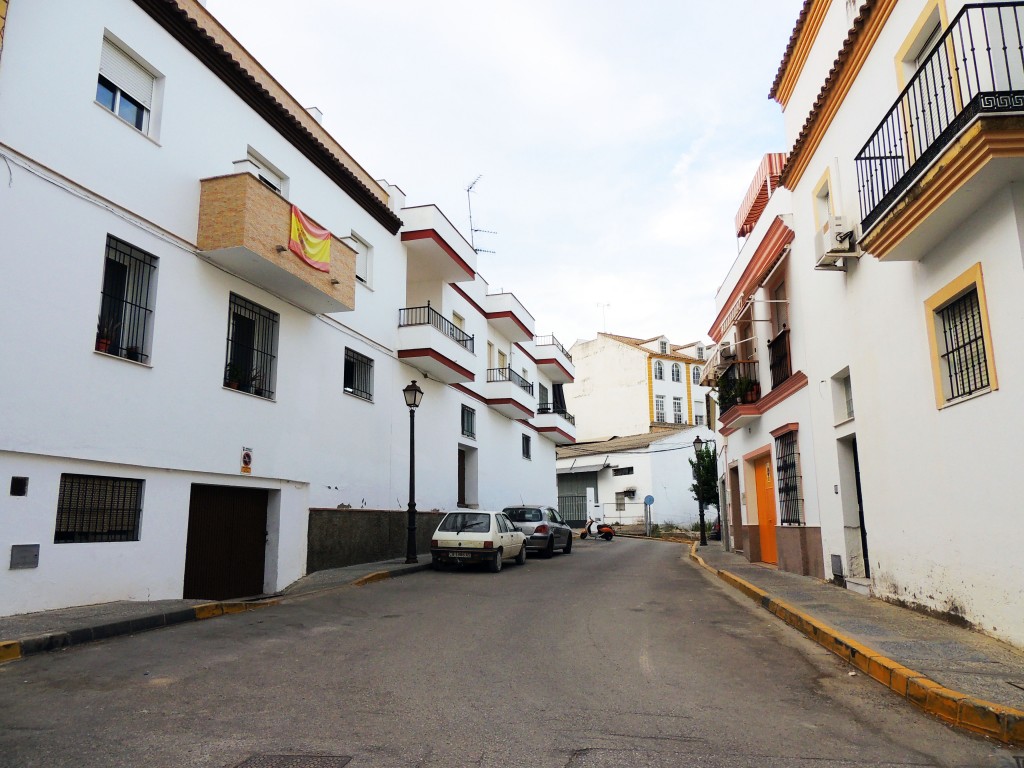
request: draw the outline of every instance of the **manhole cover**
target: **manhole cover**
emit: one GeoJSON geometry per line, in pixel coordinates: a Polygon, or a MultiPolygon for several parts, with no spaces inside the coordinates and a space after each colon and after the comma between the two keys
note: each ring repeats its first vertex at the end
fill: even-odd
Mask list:
{"type": "Polygon", "coordinates": [[[254,755],[236,766],[235,768],[342,768],[352,760],[351,756],[286,755],[254,755]]]}

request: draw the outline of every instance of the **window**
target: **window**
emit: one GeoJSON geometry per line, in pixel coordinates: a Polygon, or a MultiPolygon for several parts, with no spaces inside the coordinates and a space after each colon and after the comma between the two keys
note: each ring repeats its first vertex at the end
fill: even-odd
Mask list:
{"type": "Polygon", "coordinates": [[[276,356],[278,337],[279,315],[238,295],[231,293],[229,304],[229,321],[223,386],[269,399],[273,399],[276,377],[276,356]]]}
{"type": "Polygon", "coordinates": [[[704,403],[694,403],[693,407],[694,413],[694,424],[699,426],[705,424],[704,403]]]}
{"type": "Polygon", "coordinates": [[[615,509],[620,512],[625,511],[626,507],[626,500],[627,496],[625,492],[616,492],[615,495],[616,500],[615,503],[615,509]]]}
{"type": "Polygon", "coordinates": [[[464,318],[458,312],[452,312],[452,324],[460,330],[464,330],[465,322],[464,318]]]}
{"type": "Polygon", "coordinates": [[[61,474],[54,543],[68,543],[138,541],[144,484],[143,480],[71,474],[61,474]]]}
{"type": "Polygon", "coordinates": [[[140,362],[148,362],[151,352],[150,347],[152,319],[155,296],[156,257],[108,235],[106,245],[102,292],[95,344],[96,351],[140,362]]]}
{"type": "Polygon", "coordinates": [[[939,408],[964,398],[997,389],[986,300],[980,262],[972,267],[925,302],[926,310],[930,316],[928,328],[932,358],[936,403],[939,408]]]}
{"type": "Polygon", "coordinates": [[[273,166],[260,155],[255,152],[250,148],[247,152],[247,162],[252,165],[250,170],[254,170],[257,177],[263,184],[278,194],[284,196],[286,191],[285,184],[287,177],[273,166]]]}
{"type": "Polygon", "coordinates": [[[476,438],[475,421],[476,414],[474,409],[462,404],[461,429],[462,435],[472,438],[476,438]]]}
{"type": "Polygon", "coordinates": [[[657,395],[655,398],[655,422],[665,422],[665,396],[661,395],[657,395]]]}
{"type": "Polygon", "coordinates": [[[372,286],[373,273],[373,248],[364,240],[353,233],[350,237],[345,238],[345,242],[353,248],[356,252],[356,257],[355,274],[358,281],[363,284],[368,286],[372,286]]]}
{"type": "Polygon", "coordinates": [[[613,476],[619,476],[634,475],[634,469],[631,465],[630,467],[619,467],[613,468],[613,476]]]}
{"type": "Polygon", "coordinates": [[[373,359],[351,349],[346,348],[345,353],[344,376],[343,386],[345,392],[365,400],[373,402],[373,371],[374,363],[373,359]]]}
{"type": "Polygon", "coordinates": [[[846,414],[847,418],[853,418],[855,414],[854,411],[854,407],[851,377],[848,375],[842,379],[843,392],[845,403],[846,414]]]}
{"type": "Polygon", "coordinates": [[[692,370],[692,383],[699,386],[701,378],[702,370],[699,366],[694,366],[692,370]]]}
{"type": "Polygon", "coordinates": [[[673,423],[680,424],[684,423],[683,419],[682,404],[682,397],[673,397],[673,423]]]}
{"type": "Polygon", "coordinates": [[[506,354],[502,351],[498,351],[497,355],[498,363],[498,368],[504,369],[508,367],[508,359],[506,354]]]}
{"type": "Polygon", "coordinates": [[[150,134],[150,118],[153,107],[156,78],[152,73],[111,40],[104,37],[96,93],[97,102],[143,133],[150,134]]]}
{"type": "Polygon", "coordinates": [[[538,383],[538,404],[540,413],[550,413],[549,396],[549,390],[544,384],[538,383]]]}
{"type": "Polygon", "coordinates": [[[668,354],[668,341],[659,341],[659,349],[661,354],[668,354]]]}
{"type": "Polygon", "coordinates": [[[673,363],[671,370],[671,378],[673,382],[681,382],[681,366],[677,363],[673,363]]]}
{"type": "Polygon", "coordinates": [[[657,380],[664,380],[664,368],[663,364],[660,360],[654,361],[653,371],[654,369],[654,378],[657,380]]]}
{"type": "Polygon", "coordinates": [[[522,436],[522,455],[524,459],[531,459],[531,436],[524,434],[522,436]]]}
{"type": "Polygon", "coordinates": [[[791,431],[776,438],[776,460],[777,466],[776,479],[780,508],[780,522],[784,525],[803,525],[800,467],[796,431],[791,431]]]}
{"type": "Polygon", "coordinates": [[[494,368],[495,350],[494,346],[492,342],[487,342],[487,368],[494,368]]]}
{"type": "Polygon", "coordinates": [[[705,349],[703,345],[698,344],[696,351],[696,355],[698,360],[705,360],[705,349]]]}

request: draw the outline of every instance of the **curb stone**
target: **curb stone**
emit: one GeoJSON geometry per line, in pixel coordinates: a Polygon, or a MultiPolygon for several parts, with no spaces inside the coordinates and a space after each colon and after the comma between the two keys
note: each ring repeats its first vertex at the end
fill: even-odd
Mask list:
{"type": "Polygon", "coordinates": [[[708,565],[697,553],[698,543],[694,542],[690,549],[690,558],[701,566],[741,592],[777,617],[925,712],[952,726],[996,739],[1009,745],[1024,746],[1024,711],[990,702],[949,689],[862,644],[731,573],[708,565]]]}

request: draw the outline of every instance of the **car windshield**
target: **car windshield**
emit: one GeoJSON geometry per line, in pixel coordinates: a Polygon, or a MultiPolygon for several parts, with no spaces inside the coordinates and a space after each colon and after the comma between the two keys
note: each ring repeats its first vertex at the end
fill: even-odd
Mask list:
{"type": "Polygon", "coordinates": [[[539,509],[525,508],[509,508],[504,510],[505,514],[514,522],[538,522],[542,520],[542,514],[539,509]]]}
{"type": "Polygon", "coordinates": [[[439,527],[440,531],[460,533],[465,531],[480,532],[488,532],[490,529],[490,523],[491,515],[484,513],[450,513],[444,518],[439,527]]]}

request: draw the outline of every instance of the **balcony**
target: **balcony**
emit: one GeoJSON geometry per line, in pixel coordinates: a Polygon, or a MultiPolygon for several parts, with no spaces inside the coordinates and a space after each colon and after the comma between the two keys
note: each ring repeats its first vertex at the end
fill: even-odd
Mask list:
{"type": "Polygon", "coordinates": [[[550,403],[541,403],[537,409],[537,414],[532,422],[538,432],[546,438],[558,445],[572,444],[576,443],[576,433],[575,418],[563,408],[559,408],[550,403]]]}
{"type": "Polygon", "coordinates": [[[965,6],[955,18],[855,159],[863,230],[862,247],[882,260],[918,260],[924,257],[998,188],[1024,178],[1024,135],[1020,116],[1024,94],[1024,52],[1020,43],[1024,2],[965,6]]]}
{"type": "Polygon", "coordinates": [[[574,379],[574,369],[571,355],[559,341],[552,335],[535,337],[535,356],[538,369],[554,383],[572,383],[574,379]]]}
{"type": "Polygon", "coordinates": [[[335,237],[331,236],[329,271],[322,271],[310,266],[287,249],[291,234],[291,204],[248,172],[200,180],[201,191],[197,242],[201,256],[225,270],[312,313],[352,311],[355,307],[355,252],[335,237]]]}
{"type": "Polygon", "coordinates": [[[534,414],[535,399],[533,385],[509,367],[488,369],[484,395],[488,405],[509,418],[516,419],[533,418],[534,414]]]}
{"type": "Polygon", "coordinates": [[[498,330],[504,337],[513,342],[522,342],[534,340],[534,319],[513,294],[509,293],[487,294],[481,303],[488,322],[498,330]]]}
{"type": "Polygon", "coordinates": [[[398,358],[433,379],[448,384],[469,382],[476,380],[472,370],[475,361],[474,350],[474,338],[461,330],[431,307],[429,301],[426,306],[399,309],[398,358]]]}
{"type": "Polygon", "coordinates": [[[403,223],[401,238],[407,252],[407,282],[411,284],[423,282],[445,284],[472,281],[476,278],[476,253],[471,246],[435,205],[401,208],[403,223]]]}
{"type": "Polygon", "coordinates": [[[760,417],[760,412],[756,405],[761,397],[761,391],[758,373],[758,362],[754,360],[737,360],[729,365],[718,377],[718,400],[720,412],[719,419],[723,425],[734,429],[743,426],[760,417]]]}

